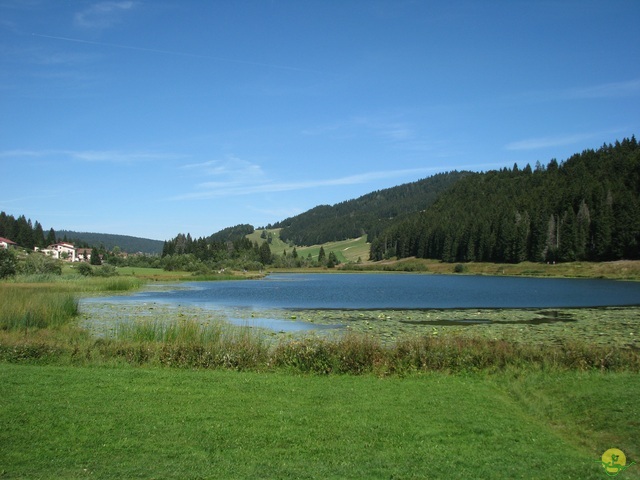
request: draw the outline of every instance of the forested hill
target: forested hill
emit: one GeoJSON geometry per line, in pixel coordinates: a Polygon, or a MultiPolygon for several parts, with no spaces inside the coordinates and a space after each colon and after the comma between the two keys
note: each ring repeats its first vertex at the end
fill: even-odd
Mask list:
{"type": "Polygon", "coordinates": [[[359,237],[367,233],[371,239],[375,237],[395,221],[425,209],[435,202],[440,195],[459,180],[471,174],[467,172],[451,172],[438,174],[422,180],[387,189],[376,191],[358,198],[333,205],[321,205],[301,214],[268,226],[268,228],[281,228],[280,239],[299,245],[313,245],[359,237]]]}
{"type": "Polygon", "coordinates": [[[496,262],[593,260],[640,259],[640,148],[634,136],[628,139],[575,155],[560,164],[554,159],[546,166],[507,169],[466,176],[442,194],[428,210],[395,223],[375,238],[371,246],[371,259],[376,260],[393,256],[431,258],[447,261],[491,261],[496,262]]]}
{"type": "Polygon", "coordinates": [[[58,240],[66,238],[68,241],[73,242],[78,246],[84,244],[94,247],[103,246],[106,250],[111,251],[116,245],[124,252],[132,253],[161,254],[165,242],[161,241],[124,235],[97,233],[69,231],[65,230],[59,230],[56,233],[58,240]]]}
{"type": "Polygon", "coordinates": [[[235,241],[243,238],[247,235],[254,233],[254,227],[249,224],[240,224],[235,226],[226,228],[210,236],[207,240],[210,242],[220,242],[235,241]]]}

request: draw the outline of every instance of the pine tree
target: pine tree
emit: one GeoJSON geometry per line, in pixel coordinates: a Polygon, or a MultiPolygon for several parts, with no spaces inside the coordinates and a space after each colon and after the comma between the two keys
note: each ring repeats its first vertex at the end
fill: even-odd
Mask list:
{"type": "Polygon", "coordinates": [[[593,256],[599,261],[611,259],[612,244],[611,246],[613,223],[614,219],[612,206],[613,202],[612,196],[610,191],[608,191],[605,199],[601,201],[600,205],[593,216],[593,256]]]}
{"type": "Polygon", "coordinates": [[[51,228],[48,233],[45,241],[45,245],[47,246],[52,245],[56,243],[56,234],[53,228],[51,228]]]}
{"type": "Polygon", "coordinates": [[[557,258],[557,254],[559,246],[559,242],[558,221],[556,216],[552,214],[549,219],[547,223],[547,231],[545,247],[543,254],[544,258],[547,262],[555,261],[557,258]]]}
{"type": "Polygon", "coordinates": [[[576,259],[581,260],[587,260],[589,243],[591,219],[589,209],[584,199],[583,199],[580,205],[576,219],[577,223],[576,230],[576,259]]]}
{"type": "Polygon", "coordinates": [[[265,242],[263,242],[259,249],[259,259],[262,264],[267,265],[272,263],[272,255],[269,244],[266,240],[265,242]]]}
{"type": "Polygon", "coordinates": [[[323,264],[326,260],[326,256],[324,248],[321,245],[320,250],[318,256],[318,263],[323,264]]]}
{"type": "Polygon", "coordinates": [[[575,212],[571,206],[565,212],[563,216],[560,228],[560,238],[561,240],[559,245],[558,258],[561,261],[568,262],[576,260],[577,240],[577,224],[575,212]]]}
{"type": "Polygon", "coordinates": [[[340,263],[337,258],[337,257],[333,251],[330,251],[327,262],[327,267],[329,268],[333,268],[340,263]]]}
{"type": "Polygon", "coordinates": [[[45,243],[45,238],[43,229],[41,224],[37,221],[36,220],[34,227],[33,235],[34,241],[34,246],[36,246],[42,248],[46,246],[45,243]]]}

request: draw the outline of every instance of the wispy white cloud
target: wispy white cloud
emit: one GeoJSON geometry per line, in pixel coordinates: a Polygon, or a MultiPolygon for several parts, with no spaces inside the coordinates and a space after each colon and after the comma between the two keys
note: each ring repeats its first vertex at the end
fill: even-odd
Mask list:
{"type": "Polygon", "coordinates": [[[163,154],[152,152],[132,152],[110,151],[77,151],[68,153],[75,159],[90,162],[103,162],[130,163],[144,161],[174,159],[182,157],[180,155],[170,154],[163,154]]]}
{"type": "Polygon", "coordinates": [[[106,1],[94,4],[78,12],[74,16],[74,22],[76,26],[89,29],[102,29],[109,28],[121,21],[123,13],[135,8],[136,3],[132,1],[106,1]]]}
{"type": "Polygon", "coordinates": [[[67,42],[78,43],[88,45],[94,45],[112,48],[157,54],[184,57],[189,58],[233,63],[258,67],[264,67],[272,69],[278,69],[290,71],[307,73],[324,74],[323,72],[316,70],[288,65],[284,65],[271,63],[266,63],[235,58],[228,58],[196,53],[166,50],[160,49],[143,47],[129,44],[129,45],[104,42],[61,36],[50,35],[38,33],[32,33],[32,36],[67,42]]]}
{"type": "Polygon", "coordinates": [[[181,155],[151,152],[136,151],[132,152],[101,150],[66,150],[48,149],[38,150],[17,149],[11,150],[0,151],[0,158],[13,159],[17,159],[29,157],[34,158],[59,157],[65,157],[71,160],[90,162],[123,163],[131,163],[143,161],[175,159],[184,158],[181,155]]]}
{"type": "Polygon", "coordinates": [[[614,82],[603,84],[571,89],[566,91],[566,96],[570,98],[583,99],[609,98],[618,97],[623,97],[640,94],[640,78],[628,81],[620,82],[614,82]]]}
{"type": "MultiPolygon", "coordinates": [[[[64,65],[82,65],[94,60],[100,58],[100,55],[93,53],[84,53],[64,51],[55,51],[50,48],[39,46],[21,46],[4,44],[6,45],[0,45],[0,55],[4,58],[17,63],[25,63],[50,67],[64,65]]],[[[38,36],[33,33],[32,36],[38,36]]]]}
{"type": "Polygon", "coordinates": [[[640,79],[633,79],[628,81],[612,82],[594,85],[580,86],[555,90],[529,91],[503,97],[503,100],[510,102],[523,103],[533,103],[584,100],[603,99],[636,96],[640,94],[640,79]]]}
{"type": "Polygon", "coordinates": [[[292,182],[275,182],[264,179],[258,180],[237,178],[231,181],[219,180],[208,182],[203,182],[197,185],[197,191],[192,192],[172,197],[172,200],[188,200],[205,199],[223,196],[234,196],[304,190],[327,187],[356,185],[369,183],[377,180],[404,177],[418,177],[432,173],[439,168],[416,168],[412,169],[367,172],[359,174],[333,178],[292,182]]]}
{"type": "Polygon", "coordinates": [[[334,137],[345,138],[353,137],[365,132],[368,134],[372,133],[380,139],[393,142],[404,142],[415,139],[416,135],[414,127],[407,122],[385,117],[373,115],[360,115],[336,122],[305,129],[302,132],[303,135],[311,136],[330,135],[334,137]]]}
{"type": "Polygon", "coordinates": [[[212,176],[224,178],[222,181],[228,181],[232,179],[257,179],[265,176],[261,166],[256,164],[239,158],[233,155],[229,155],[221,160],[214,160],[193,164],[182,165],[182,169],[196,171],[199,176],[212,176]]]}
{"type": "Polygon", "coordinates": [[[560,136],[556,136],[532,138],[512,142],[503,147],[507,150],[530,150],[553,147],[570,145],[585,141],[594,138],[596,135],[592,133],[585,133],[583,134],[575,134],[560,136]]]}

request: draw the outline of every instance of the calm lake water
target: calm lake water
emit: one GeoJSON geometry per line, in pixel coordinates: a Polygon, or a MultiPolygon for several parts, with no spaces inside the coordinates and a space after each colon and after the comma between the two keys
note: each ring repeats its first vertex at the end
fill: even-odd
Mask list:
{"type": "Polygon", "coordinates": [[[87,301],[125,303],[158,302],[218,309],[233,308],[266,309],[383,309],[474,308],[547,308],[640,305],[640,282],[632,282],[592,279],[553,279],[448,275],[354,274],[274,274],[258,280],[200,282],[181,283],[172,288],[150,289],[127,296],[94,299],[87,301]]]}

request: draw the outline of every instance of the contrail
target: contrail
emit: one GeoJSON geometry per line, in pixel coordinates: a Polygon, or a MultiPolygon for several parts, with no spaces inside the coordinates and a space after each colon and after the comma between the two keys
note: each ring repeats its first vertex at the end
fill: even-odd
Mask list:
{"type": "Polygon", "coordinates": [[[32,36],[62,41],[122,49],[152,53],[195,58],[225,62],[255,66],[308,73],[323,74],[323,72],[296,67],[281,65],[234,59],[214,56],[174,51],[134,46],[103,42],[92,41],[74,38],[32,33],[32,36]]]}

